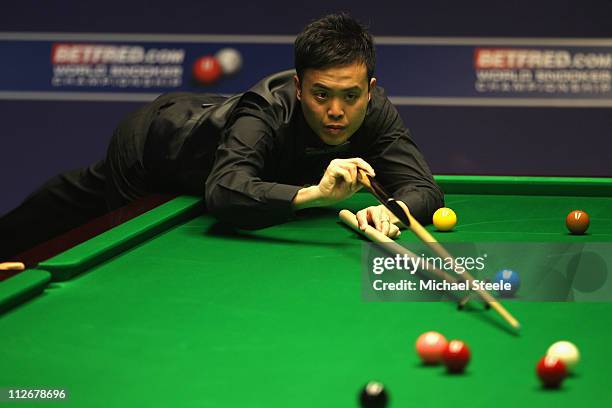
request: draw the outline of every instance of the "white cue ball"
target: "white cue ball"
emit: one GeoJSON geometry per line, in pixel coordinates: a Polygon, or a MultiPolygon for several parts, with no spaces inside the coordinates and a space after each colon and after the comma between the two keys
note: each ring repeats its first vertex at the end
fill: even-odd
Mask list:
{"type": "Polygon", "coordinates": [[[562,361],[565,365],[569,371],[572,371],[579,361],[580,355],[577,347],[572,343],[568,341],[558,341],[551,345],[548,349],[546,355],[556,357],[562,361]]]}
{"type": "Polygon", "coordinates": [[[225,48],[218,51],[215,55],[221,66],[222,70],[225,75],[232,75],[236,73],[241,69],[242,65],[242,57],[239,51],[233,48],[225,48]]]}

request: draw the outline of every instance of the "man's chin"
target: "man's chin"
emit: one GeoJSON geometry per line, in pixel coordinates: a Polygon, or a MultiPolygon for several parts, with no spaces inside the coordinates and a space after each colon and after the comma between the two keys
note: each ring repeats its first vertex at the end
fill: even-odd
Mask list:
{"type": "Polygon", "coordinates": [[[334,136],[327,134],[323,134],[319,135],[319,137],[324,144],[332,146],[337,146],[346,142],[346,141],[350,138],[344,135],[340,135],[334,136]]]}

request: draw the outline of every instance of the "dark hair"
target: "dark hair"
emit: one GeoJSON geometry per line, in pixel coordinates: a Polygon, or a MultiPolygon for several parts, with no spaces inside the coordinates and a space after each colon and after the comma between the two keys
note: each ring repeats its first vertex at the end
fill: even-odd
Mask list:
{"type": "Polygon", "coordinates": [[[372,37],[365,27],[347,13],[341,13],[327,15],[308,24],[295,40],[294,49],[295,69],[301,82],[305,70],[310,68],[319,69],[339,65],[345,65],[357,62],[363,62],[367,69],[368,84],[374,74],[375,62],[375,52],[372,37]]]}

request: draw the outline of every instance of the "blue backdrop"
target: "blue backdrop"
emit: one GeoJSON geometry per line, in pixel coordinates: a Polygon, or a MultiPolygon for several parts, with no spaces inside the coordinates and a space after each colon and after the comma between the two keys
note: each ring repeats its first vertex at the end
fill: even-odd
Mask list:
{"type": "MultiPolygon", "coordinates": [[[[394,101],[435,173],[603,176],[612,176],[612,123],[608,56],[612,47],[611,3],[586,1],[580,3],[556,1],[456,2],[389,2],[365,3],[332,1],[309,3],[307,10],[295,3],[277,1],[209,3],[198,1],[124,1],[88,2],[23,0],[4,7],[0,20],[0,115],[2,121],[0,175],[0,214],[12,207],[48,177],[66,169],[82,166],[103,156],[108,138],[120,117],[160,92],[183,89],[231,93],[240,91],[264,74],[291,66],[291,40],[308,21],[330,11],[347,10],[369,25],[378,42],[379,63],[377,77],[394,101]],[[180,79],[180,86],[100,86],[58,84],[58,67],[64,66],[53,59],[52,49],[55,44],[84,44],[141,47],[146,51],[150,49],[174,48],[184,50],[180,79]],[[241,51],[244,63],[241,73],[206,87],[196,84],[190,71],[196,59],[229,46],[241,51]],[[552,89],[518,90],[532,86],[512,78],[486,82],[487,91],[477,91],[477,77],[482,72],[502,75],[525,73],[535,81],[536,75],[564,72],[592,76],[580,81],[553,82],[552,89]],[[528,50],[531,61],[512,65],[507,59],[497,67],[480,70],[474,60],[478,48],[499,53],[505,49],[528,50]],[[594,67],[581,67],[575,61],[582,55],[602,55],[594,67]],[[551,64],[545,53],[556,52],[569,60],[551,64]]],[[[105,69],[118,62],[111,59],[105,69]]]]}

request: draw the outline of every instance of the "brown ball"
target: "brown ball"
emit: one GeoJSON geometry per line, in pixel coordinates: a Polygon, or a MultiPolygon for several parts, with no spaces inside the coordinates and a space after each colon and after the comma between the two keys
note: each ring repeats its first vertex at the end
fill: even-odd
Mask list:
{"type": "Polygon", "coordinates": [[[574,210],[569,213],[566,218],[566,225],[569,231],[573,234],[583,234],[588,228],[590,224],[589,216],[586,212],[579,210],[574,210]]]}

